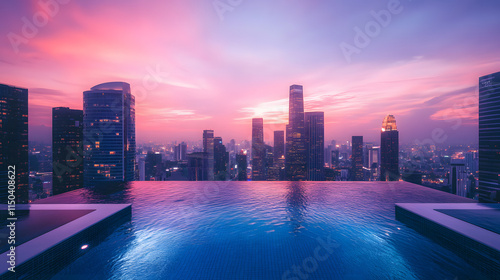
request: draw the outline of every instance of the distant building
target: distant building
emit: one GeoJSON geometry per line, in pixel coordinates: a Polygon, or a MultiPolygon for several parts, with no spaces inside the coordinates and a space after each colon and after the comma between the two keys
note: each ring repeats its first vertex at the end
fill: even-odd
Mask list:
{"type": "Polygon", "coordinates": [[[183,161],[187,160],[187,144],[183,142],[180,144],[175,146],[174,150],[175,158],[176,161],[183,161]]]}
{"type": "Polygon", "coordinates": [[[464,197],[469,197],[468,180],[468,173],[466,169],[465,164],[463,160],[453,160],[450,165],[449,180],[450,185],[451,189],[451,193],[464,197]]]}
{"type": "Polygon", "coordinates": [[[151,152],[151,151],[147,153],[145,160],[145,181],[159,181],[162,176],[162,155],[159,153],[151,152]]]}
{"type": "Polygon", "coordinates": [[[253,118],[252,121],[252,181],[262,181],[266,180],[266,169],[265,171],[266,163],[266,150],[264,142],[263,125],[263,118],[253,118]]]}
{"type": "Polygon", "coordinates": [[[241,153],[237,155],[236,154],[236,158],[237,172],[238,170],[237,176],[237,180],[240,181],[247,181],[247,157],[246,153],[241,153]]]}
{"type": "Polygon", "coordinates": [[[286,146],[285,167],[287,180],[296,181],[306,180],[307,176],[306,141],[305,135],[304,112],[303,91],[303,87],[300,85],[290,85],[289,106],[289,123],[286,127],[286,146]]]}
{"type": "Polygon", "coordinates": [[[351,161],[352,165],[351,172],[351,179],[354,181],[363,181],[364,179],[363,168],[363,136],[352,136],[352,154],[351,161]]]}
{"type": "Polygon", "coordinates": [[[379,180],[380,178],[379,170],[380,164],[380,147],[372,146],[368,151],[368,161],[370,172],[370,180],[379,180]]]}
{"type": "Polygon", "coordinates": [[[389,115],[385,117],[383,122],[381,136],[381,144],[380,149],[381,149],[380,172],[380,181],[398,181],[400,177],[399,168],[399,135],[396,124],[396,121],[393,115],[389,115]]]}
{"type": "Polygon", "coordinates": [[[229,154],[226,150],[226,148],[223,144],[222,139],[221,137],[215,137],[214,140],[214,179],[218,181],[224,181],[228,179],[228,175],[227,171],[229,162],[229,154]]]}
{"type": "Polygon", "coordinates": [[[52,142],[53,178],[52,183],[53,191],[53,195],[56,195],[83,187],[83,110],[78,110],[70,109],[66,107],[57,107],[52,109],[52,142]]]}
{"type": "Polygon", "coordinates": [[[26,89],[0,84],[0,178],[0,204],[7,204],[9,180],[9,171],[15,171],[16,182],[15,183],[15,190],[14,194],[16,203],[28,203],[29,197],[29,170],[28,163],[29,159],[28,148],[28,90],[26,89]],[[15,166],[14,170],[8,166],[15,166]]]}
{"type": "Polygon", "coordinates": [[[191,181],[206,181],[209,179],[208,154],[204,152],[196,152],[187,155],[188,161],[188,179],[191,181]]]}
{"type": "Polygon", "coordinates": [[[500,72],[487,75],[479,78],[479,182],[478,193],[480,202],[500,202],[500,72]]]}
{"type": "Polygon", "coordinates": [[[307,169],[307,180],[314,181],[325,181],[324,170],[324,112],[305,112],[305,129],[307,169]]]}
{"type": "Polygon", "coordinates": [[[284,159],[285,153],[285,132],[283,131],[274,131],[274,147],[273,151],[274,157],[274,162],[283,157],[284,159]]]}
{"type": "Polygon", "coordinates": [[[207,162],[208,176],[207,180],[212,181],[214,180],[214,131],[212,130],[204,130],[203,133],[203,152],[205,152],[207,156],[207,162]]]}
{"type": "Polygon", "coordinates": [[[122,82],[111,82],[98,85],[83,93],[83,108],[84,154],[84,185],[90,186],[104,182],[120,182],[133,181],[135,178],[135,162],[136,150],[135,127],[135,98],[131,93],[129,84],[122,82]]]}

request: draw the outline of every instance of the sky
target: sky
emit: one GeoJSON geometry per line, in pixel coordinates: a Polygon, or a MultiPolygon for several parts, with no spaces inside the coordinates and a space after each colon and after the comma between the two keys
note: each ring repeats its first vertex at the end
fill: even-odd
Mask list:
{"type": "Polygon", "coordinates": [[[379,142],[382,121],[388,113],[395,116],[400,134],[400,143],[464,144],[477,143],[478,77],[500,71],[500,1],[481,1],[383,0],[379,1],[341,0],[320,1],[316,0],[189,0],[113,1],[91,0],[29,0],[23,1],[2,1],[0,8],[0,83],[29,88],[29,140],[50,141],[51,125],[51,108],[60,106],[81,109],[83,92],[100,83],[115,81],[129,82],[136,99],[136,135],[138,143],[201,140],[203,129],[212,129],[226,141],[251,139],[251,118],[264,117],[266,142],[272,142],[273,130],[283,130],[288,120],[288,91],[291,84],[304,85],[305,111],[325,111],[325,140],[345,141],[356,135],[362,135],[366,141],[379,142]]]}

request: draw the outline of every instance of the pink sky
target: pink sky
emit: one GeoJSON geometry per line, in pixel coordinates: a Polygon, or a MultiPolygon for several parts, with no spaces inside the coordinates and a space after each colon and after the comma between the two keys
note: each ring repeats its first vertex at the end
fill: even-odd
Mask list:
{"type": "Polygon", "coordinates": [[[84,1],[52,0],[58,6],[30,39],[23,35],[23,17],[33,24],[33,17],[48,14],[38,1],[7,1],[0,10],[1,24],[0,59],[1,82],[29,89],[29,107],[30,139],[50,139],[51,108],[61,106],[82,109],[82,92],[101,82],[124,81],[130,83],[137,100],[137,138],[139,142],[152,141],[163,142],[201,139],[203,129],[212,129],[226,141],[251,139],[251,117],[263,117],[266,129],[265,140],[272,141],[272,130],[284,130],[288,112],[288,89],[291,84],[304,85],[305,105],[307,111],[324,111],[326,120],[326,140],[347,140],[353,135],[363,135],[366,141],[379,141],[381,122],[387,113],[395,115],[403,143],[432,138],[432,131],[442,129],[448,137],[445,143],[468,143],[477,139],[477,82],[479,76],[500,71],[500,40],[498,35],[500,2],[481,0],[481,5],[471,1],[400,1],[400,11],[372,38],[370,43],[347,61],[340,47],[342,42],[354,45],[355,27],[363,28],[374,19],[372,13],[387,9],[389,1],[303,1],[243,1],[220,16],[211,1],[179,0],[167,1],[84,1]],[[25,39],[17,47],[13,47],[9,34],[16,34],[25,39]]]}

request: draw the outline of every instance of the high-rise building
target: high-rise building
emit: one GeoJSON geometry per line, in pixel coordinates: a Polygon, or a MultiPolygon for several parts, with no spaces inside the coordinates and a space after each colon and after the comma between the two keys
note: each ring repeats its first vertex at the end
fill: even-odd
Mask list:
{"type": "Polygon", "coordinates": [[[215,137],[214,140],[214,179],[218,181],[225,181],[227,178],[227,173],[229,157],[229,153],[227,151],[226,153],[226,148],[223,144],[222,139],[221,137],[215,137]]]}
{"type": "Polygon", "coordinates": [[[285,132],[283,131],[274,131],[274,149],[273,147],[274,162],[275,162],[279,159],[285,156],[285,132]]]}
{"type": "Polygon", "coordinates": [[[285,167],[288,180],[295,181],[306,180],[307,175],[306,148],[304,120],[303,86],[299,85],[290,85],[289,102],[289,122],[286,128],[286,146],[285,167]]]}
{"type": "Polygon", "coordinates": [[[135,98],[131,93],[130,84],[122,82],[111,82],[101,84],[93,87],[88,91],[84,91],[83,106],[84,156],[84,185],[89,186],[105,182],[118,182],[133,181],[135,177],[135,153],[136,149],[135,130],[135,98]]]}
{"type": "Polygon", "coordinates": [[[214,130],[204,130],[203,133],[203,150],[207,155],[207,171],[208,176],[207,180],[212,181],[214,180],[214,130]]]}
{"type": "Polygon", "coordinates": [[[56,195],[83,187],[83,111],[71,109],[67,107],[57,107],[52,109],[52,150],[53,170],[52,174],[53,178],[52,183],[53,195],[56,195]]]}
{"type": "Polygon", "coordinates": [[[29,158],[28,151],[28,90],[23,88],[0,84],[0,182],[0,204],[7,204],[8,196],[12,193],[9,193],[9,178],[15,171],[15,189],[13,193],[16,203],[28,203],[29,195],[28,185],[29,171],[28,162],[29,158]]]}
{"type": "Polygon", "coordinates": [[[451,193],[464,197],[469,197],[468,180],[468,173],[466,170],[465,164],[463,160],[452,160],[450,167],[449,180],[451,188],[451,193]]]}
{"type": "MultiPolygon", "coordinates": [[[[209,159],[207,152],[195,152],[187,155],[188,163],[188,179],[191,181],[207,181],[209,177],[208,159],[209,159]]],[[[213,177],[213,168],[212,170],[212,179],[213,177]]]]}
{"type": "Polygon", "coordinates": [[[372,146],[368,151],[368,163],[370,171],[370,181],[380,180],[379,168],[380,164],[380,147],[378,147],[372,146]]]}
{"type": "Polygon", "coordinates": [[[381,140],[381,145],[380,150],[381,154],[380,167],[380,181],[398,181],[400,176],[399,169],[399,134],[397,128],[395,117],[392,115],[387,115],[384,120],[382,125],[381,140]]]}
{"type": "Polygon", "coordinates": [[[145,181],[156,181],[160,179],[161,178],[162,166],[162,156],[159,152],[155,152],[149,151],[146,156],[145,161],[145,181]]]}
{"type": "Polygon", "coordinates": [[[252,181],[261,181],[266,180],[266,175],[265,177],[266,171],[265,169],[266,165],[266,150],[264,142],[263,123],[263,118],[253,118],[252,121],[252,181]]]}
{"type": "Polygon", "coordinates": [[[175,160],[178,161],[182,161],[187,160],[187,143],[186,145],[185,141],[174,147],[174,152],[175,160]]]}
{"type": "Polygon", "coordinates": [[[352,154],[351,161],[352,165],[351,172],[351,180],[354,181],[363,181],[364,179],[363,166],[364,159],[363,158],[364,154],[363,153],[363,136],[352,136],[352,154]]]}
{"type": "Polygon", "coordinates": [[[324,172],[324,112],[305,112],[305,129],[307,169],[307,180],[314,181],[325,181],[324,172]]]}
{"type": "Polygon", "coordinates": [[[247,181],[247,157],[246,152],[240,152],[240,154],[236,155],[236,163],[238,172],[237,175],[237,180],[240,181],[247,181]]]}
{"type": "Polygon", "coordinates": [[[500,202],[500,72],[487,75],[479,78],[479,180],[478,193],[480,202],[500,202]]]}

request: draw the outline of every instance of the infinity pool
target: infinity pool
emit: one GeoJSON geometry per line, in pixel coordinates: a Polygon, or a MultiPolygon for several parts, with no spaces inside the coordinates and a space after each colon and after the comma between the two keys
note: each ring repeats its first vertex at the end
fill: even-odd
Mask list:
{"type": "Polygon", "coordinates": [[[167,182],[134,182],[128,185],[98,189],[82,189],[45,199],[34,203],[132,203],[132,220],[120,227],[101,244],[93,248],[87,248],[88,252],[57,274],[54,279],[291,279],[454,279],[486,279],[481,273],[453,253],[395,220],[395,202],[475,202],[471,200],[404,182],[167,182]]]}

